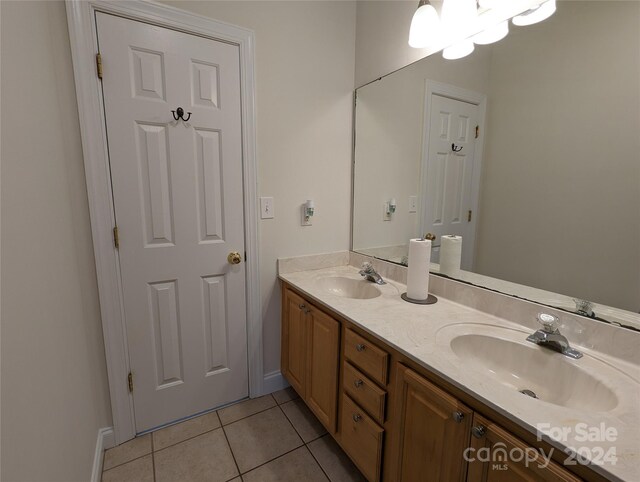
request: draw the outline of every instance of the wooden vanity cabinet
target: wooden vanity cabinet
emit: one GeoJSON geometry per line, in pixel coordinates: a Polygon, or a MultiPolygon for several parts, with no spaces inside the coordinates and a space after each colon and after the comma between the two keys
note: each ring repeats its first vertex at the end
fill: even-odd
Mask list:
{"type": "Polygon", "coordinates": [[[296,391],[327,429],[330,433],[335,433],[337,420],[337,403],[340,336],[340,323],[286,287],[283,291],[283,306],[281,346],[281,371],[296,391]]]}
{"type": "Polygon", "coordinates": [[[468,446],[473,417],[473,411],[459,401],[404,365],[398,363],[396,382],[397,409],[394,414],[396,431],[394,453],[397,466],[395,481],[399,482],[420,481],[447,482],[461,482],[465,480],[467,464],[463,456],[464,451],[468,446]]]}
{"type": "MultiPolygon", "coordinates": [[[[408,482],[575,482],[582,480],[557,462],[551,461],[546,466],[536,461],[532,463],[505,461],[501,454],[514,448],[533,456],[540,443],[528,432],[384,343],[328,310],[319,308],[285,284],[283,288],[282,331],[282,372],[293,387],[369,481],[408,482]],[[489,416],[503,423],[502,428],[484,416],[489,416]],[[481,449],[484,458],[473,460],[473,456],[481,449]]],[[[601,482],[607,480],[585,467],[573,467],[585,480],[601,482]]],[[[562,461],[559,453],[555,453],[556,461],[562,461]]]]}
{"type": "Polygon", "coordinates": [[[307,358],[307,312],[308,308],[305,300],[289,289],[283,289],[281,344],[281,371],[294,389],[304,400],[306,396],[307,358]]]}
{"type": "Polygon", "coordinates": [[[476,413],[473,419],[473,424],[471,442],[474,457],[469,464],[467,482],[578,482],[582,480],[551,460],[546,461],[540,453],[500,427],[476,413]],[[516,455],[508,458],[505,456],[510,453],[516,455]],[[474,458],[478,453],[483,454],[482,457],[474,458]],[[520,461],[520,454],[527,455],[520,461]],[[484,453],[478,451],[484,448],[484,453]]]}

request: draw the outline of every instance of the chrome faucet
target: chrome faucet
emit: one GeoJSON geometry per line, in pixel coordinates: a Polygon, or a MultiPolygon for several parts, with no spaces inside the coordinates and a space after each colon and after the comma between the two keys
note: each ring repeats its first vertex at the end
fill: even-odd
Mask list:
{"type": "Polygon", "coordinates": [[[571,358],[578,359],[584,355],[571,347],[566,337],[560,333],[558,328],[559,322],[559,318],[553,315],[545,313],[539,313],[536,320],[542,325],[542,329],[538,330],[529,336],[526,340],[541,346],[549,348],[571,358]]]}
{"type": "Polygon", "coordinates": [[[387,284],[382,278],[375,270],[370,262],[364,262],[361,267],[359,274],[367,280],[377,284],[382,285],[387,284]]]}

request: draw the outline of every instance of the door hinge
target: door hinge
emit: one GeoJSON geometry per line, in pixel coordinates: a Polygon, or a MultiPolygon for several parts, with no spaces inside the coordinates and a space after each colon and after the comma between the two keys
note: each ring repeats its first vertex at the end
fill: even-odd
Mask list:
{"type": "Polygon", "coordinates": [[[97,75],[99,79],[103,79],[103,69],[101,55],[102,54],[98,53],[96,55],[96,61],[97,75]]]}
{"type": "Polygon", "coordinates": [[[475,129],[475,137],[476,139],[479,137],[479,133],[480,129],[478,124],[475,129]]]}
{"type": "Polygon", "coordinates": [[[119,231],[117,226],[116,225],[113,229],[113,237],[115,249],[119,249],[119,231]]]}
{"type": "Polygon", "coordinates": [[[471,222],[472,218],[472,210],[469,210],[468,213],[468,218],[467,216],[468,222],[471,222]]]}
{"type": "Polygon", "coordinates": [[[133,377],[131,372],[129,372],[128,377],[128,389],[131,394],[133,391],[133,377]]]}

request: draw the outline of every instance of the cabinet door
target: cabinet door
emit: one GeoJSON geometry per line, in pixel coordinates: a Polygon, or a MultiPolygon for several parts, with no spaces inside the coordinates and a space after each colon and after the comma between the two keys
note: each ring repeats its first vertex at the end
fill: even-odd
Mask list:
{"type": "Polygon", "coordinates": [[[283,297],[282,322],[281,371],[291,385],[301,397],[305,398],[305,386],[307,371],[307,313],[309,309],[305,300],[290,290],[285,288],[283,297]]]}
{"type": "Polygon", "coordinates": [[[469,470],[467,482],[577,482],[581,480],[553,461],[547,461],[534,449],[496,425],[475,413],[473,425],[473,436],[471,442],[471,452],[469,456],[469,470]]]}
{"type": "Polygon", "coordinates": [[[394,444],[395,455],[393,459],[397,465],[396,480],[406,482],[412,481],[427,482],[456,482],[463,481],[466,475],[466,463],[463,456],[464,450],[468,447],[472,420],[472,411],[452,396],[440,389],[412,370],[398,363],[397,373],[395,423],[394,444]]]}
{"type": "Polygon", "coordinates": [[[307,346],[308,366],[306,385],[306,402],[312,411],[331,433],[335,433],[337,417],[337,401],[340,331],[340,326],[339,322],[322,312],[312,307],[308,315],[308,325],[307,346]]]}

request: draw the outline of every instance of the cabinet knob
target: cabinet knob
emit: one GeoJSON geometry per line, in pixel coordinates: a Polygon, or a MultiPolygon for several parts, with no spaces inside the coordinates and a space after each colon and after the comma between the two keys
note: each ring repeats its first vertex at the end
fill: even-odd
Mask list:
{"type": "Polygon", "coordinates": [[[481,425],[479,425],[472,428],[472,435],[477,438],[479,439],[484,437],[486,432],[486,428],[481,425]]]}
{"type": "Polygon", "coordinates": [[[300,304],[299,307],[299,309],[304,310],[306,308],[305,304],[300,304]]]}
{"type": "Polygon", "coordinates": [[[465,416],[464,415],[461,411],[454,411],[452,415],[455,422],[457,423],[461,423],[464,419],[465,416]]]}
{"type": "Polygon", "coordinates": [[[359,414],[353,414],[353,416],[352,417],[354,422],[359,422],[362,418],[363,417],[359,414]]]}
{"type": "Polygon", "coordinates": [[[359,352],[361,352],[365,349],[365,345],[363,344],[357,344],[356,346],[356,350],[359,352]]]}
{"type": "Polygon", "coordinates": [[[356,388],[358,388],[363,385],[363,381],[362,379],[358,379],[354,381],[354,384],[356,388]]]}

